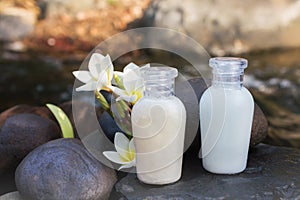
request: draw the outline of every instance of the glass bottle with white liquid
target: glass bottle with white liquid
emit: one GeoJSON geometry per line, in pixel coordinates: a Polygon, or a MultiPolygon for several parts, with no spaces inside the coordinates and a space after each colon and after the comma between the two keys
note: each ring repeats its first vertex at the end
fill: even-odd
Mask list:
{"type": "Polygon", "coordinates": [[[184,144],[184,140],[186,120],[186,111],[183,104],[174,94],[174,86],[175,78],[178,74],[177,69],[169,67],[151,67],[143,70],[143,75],[145,88],[144,95],[133,107],[131,115],[134,142],[136,154],[136,162],[137,176],[140,181],[149,184],[155,184],[159,185],[173,183],[180,179],[182,170],[182,160],[184,144]]]}
{"type": "Polygon", "coordinates": [[[209,64],[212,69],[213,76],[212,85],[204,93],[200,101],[200,114],[201,136],[201,150],[199,156],[202,157],[203,167],[210,172],[220,174],[233,174],[241,172],[246,168],[253,116],[254,108],[254,101],[251,94],[243,85],[243,80],[244,70],[247,66],[247,60],[242,58],[222,57],[218,57],[210,59],[209,64]]]}

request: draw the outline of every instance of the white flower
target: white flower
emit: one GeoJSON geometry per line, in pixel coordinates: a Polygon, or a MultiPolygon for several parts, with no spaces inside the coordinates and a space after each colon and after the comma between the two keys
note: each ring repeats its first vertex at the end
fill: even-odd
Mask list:
{"type": "Polygon", "coordinates": [[[123,72],[114,72],[114,76],[116,80],[116,77],[120,79],[120,80],[114,82],[120,82],[119,84],[122,89],[112,86],[108,87],[116,94],[120,96],[116,100],[124,100],[131,103],[135,103],[143,96],[143,92],[144,88],[143,79],[141,75],[140,69],[150,67],[150,65],[148,64],[142,67],[141,68],[133,63],[130,63],[124,68],[123,72]]]}
{"type": "Polygon", "coordinates": [[[123,133],[119,132],[117,132],[114,139],[114,143],[116,151],[107,151],[103,152],[103,154],[106,158],[115,163],[123,165],[117,170],[120,170],[124,168],[129,168],[135,166],[136,162],[135,155],[135,150],[133,140],[132,138],[129,142],[129,140],[123,133]]]}
{"type": "Polygon", "coordinates": [[[113,76],[113,65],[111,61],[111,59],[109,55],[104,56],[98,53],[93,53],[89,61],[88,67],[89,71],[74,71],[73,74],[78,80],[86,84],[83,85],[83,86],[76,88],[76,91],[93,91],[98,90],[96,91],[104,90],[102,89],[107,90],[111,83],[113,76]]]}

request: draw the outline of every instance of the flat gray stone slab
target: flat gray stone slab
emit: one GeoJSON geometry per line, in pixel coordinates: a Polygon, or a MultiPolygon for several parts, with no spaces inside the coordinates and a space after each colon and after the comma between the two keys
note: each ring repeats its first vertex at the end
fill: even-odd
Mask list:
{"type": "Polygon", "coordinates": [[[184,161],[183,174],[181,180],[174,184],[163,186],[152,186],[144,184],[138,181],[135,174],[130,174],[123,178],[116,184],[114,193],[112,194],[111,199],[146,200],[190,200],[203,199],[207,200],[216,199],[262,199],[266,200],[271,199],[300,199],[300,150],[283,147],[278,147],[261,144],[251,151],[247,168],[244,172],[236,175],[215,175],[205,171],[202,167],[201,160],[193,156],[185,157],[184,161]]]}

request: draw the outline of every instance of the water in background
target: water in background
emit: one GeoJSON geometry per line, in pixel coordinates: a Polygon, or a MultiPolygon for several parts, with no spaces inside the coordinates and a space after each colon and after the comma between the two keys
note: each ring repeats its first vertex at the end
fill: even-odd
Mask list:
{"type": "MultiPolygon", "coordinates": [[[[278,145],[292,146],[300,148],[300,55],[300,49],[294,49],[292,50],[275,50],[242,55],[241,56],[249,60],[249,66],[246,70],[245,84],[253,94],[256,101],[262,108],[266,115],[270,124],[269,136],[265,142],[278,145]]],[[[42,55],[38,55],[35,53],[17,54],[9,52],[1,52],[0,67],[1,71],[0,82],[0,112],[14,105],[19,104],[44,105],[49,102],[57,104],[71,99],[71,94],[73,87],[74,78],[70,72],[78,69],[85,55],[75,55],[65,58],[60,58],[42,55]]],[[[174,59],[174,55],[147,52],[140,53],[134,61],[139,64],[150,62],[160,62],[164,59],[169,66],[184,66],[188,64],[185,60],[178,58],[174,59]]],[[[116,61],[120,67],[131,61],[130,54],[116,61]]],[[[190,73],[190,69],[185,69],[186,73],[190,73]]]]}

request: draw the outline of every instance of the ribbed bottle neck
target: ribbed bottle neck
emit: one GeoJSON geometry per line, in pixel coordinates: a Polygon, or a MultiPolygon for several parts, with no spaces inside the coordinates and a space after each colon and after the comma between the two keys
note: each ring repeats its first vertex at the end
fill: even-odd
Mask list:
{"type": "Polygon", "coordinates": [[[247,60],[241,58],[225,57],[215,57],[217,58],[212,58],[209,63],[212,68],[213,68],[212,73],[213,73],[212,86],[217,87],[221,87],[225,89],[241,89],[243,85],[244,71],[244,70],[247,66],[247,60]]]}
{"type": "Polygon", "coordinates": [[[144,95],[145,97],[160,98],[164,98],[172,96],[174,96],[174,90],[175,78],[178,74],[177,69],[169,67],[152,67],[148,68],[143,71],[144,85],[145,86],[144,95]]]}
{"type": "Polygon", "coordinates": [[[237,74],[220,74],[217,72],[213,72],[213,76],[212,83],[213,86],[226,88],[231,89],[241,89],[243,85],[243,77],[244,77],[243,73],[237,74]]]}

